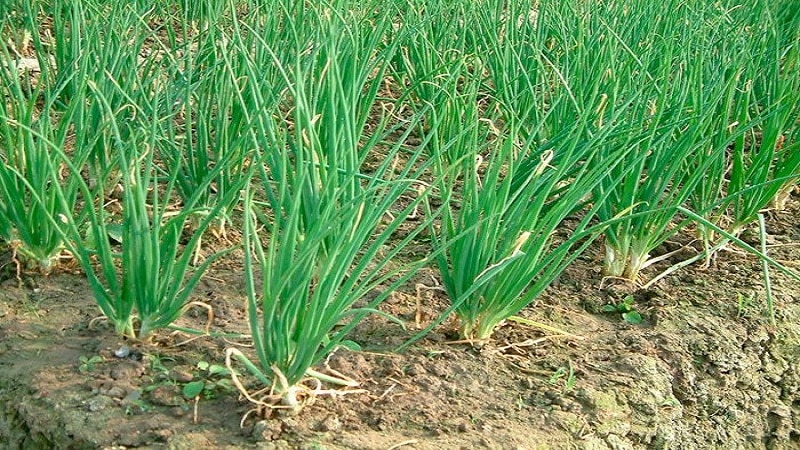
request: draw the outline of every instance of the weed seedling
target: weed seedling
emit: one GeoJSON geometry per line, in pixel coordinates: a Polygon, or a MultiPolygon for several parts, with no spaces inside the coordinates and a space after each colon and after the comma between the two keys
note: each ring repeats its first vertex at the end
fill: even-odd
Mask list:
{"type": "Polygon", "coordinates": [[[634,308],[633,304],[635,300],[633,296],[627,295],[622,301],[615,304],[607,304],[602,309],[604,312],[621,314],[623,320],[630,324],[636,325],[642,323],[643,319],[640,313],[634,308]]]}
{"type": "Polygon", "coordinates": [[[147,412],[154,408],[142,399],[136,399],[134,400],[129,400],[125,402],[125,415],[134,415],[147,412]]]}
{"type": "Polygon", "coordinates": [[[526,406],[527,406],[525,401],[521,395],[520,395],[517,397],[516,404],[517,409],[521,411],[522,410],[526,408],[526,406]]]}
{"type": "Polygon", "coordinates": [[[214,364],[210,364],[204,360],[197,363],[197,367],[200,371],[200,379],[188,382],[183,386],[182,391],[185,398],[192,399],[201,395],[206,399],[211,399],[216,398],[219,393],[225,393],[232,392],[234,388],[230,380],[230,372],[225,366],[214,364]]]}
{"type": "Polygon", "coordinates": [[[104,361],[103,357],[98,355],[90,357],[84,356],[80,356],[79,359],[80,364],[79,367],[79,372],[84,373],[93,372],[95,368],[95,365],[104,361]]]}
{"type": "Polygon", "coordinates": [[[737,318],[743,318],[748,316],[748,311],[753,304],[755,297],[755,293],[751,293],[750,295],[746,296],[739,292],[737,295],[737,318]]]}
{"type": "Polygon", "coordinates": [[[562,366],[557,369],[550,378],[548,382],[552,385],[563,384],[563,392],[568,393],[574,389],[577,380],[574,372],[574,368],[571,361],[569,361],[568,366],[562,366]]]}
{"type": "Polygon", "coordinates": [[[169,369],[164,365],[163,360],[174,361],[174,359],[170,357],[161,356],[153,354],[149,354],[144,357],[149,362],[150,370],[161,375],[165,378],[167,378],[169,373],[169,369]]]}

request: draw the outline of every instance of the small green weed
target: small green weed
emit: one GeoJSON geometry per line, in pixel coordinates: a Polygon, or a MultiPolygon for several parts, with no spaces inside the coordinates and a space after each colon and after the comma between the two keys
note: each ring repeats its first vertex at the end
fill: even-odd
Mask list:
{"type": "Polygon", "coordinates": [[[569,361],[567,366],[562,366],[557,369],[549,379],[549,384],[554,385],[563,384],[563,392],[566,393],[572,391],[575,387],[577,380],[575,374],[573,365],[571,361],[569,361]]]}
{"type": "Polygon", "coordinates": [[[143,358],[150,364],[150,370],[159,374],[166,377],[169,373],[170,369],[165,366],[163,361],[174,361],[174,359],[170,357],[161,356],[153,354],[148,354],[143,358]]]}
{"type": "Polygon", "coordinates": [[[516,402],[517,411],[518,410],[522,410],[526,408],[528,406],[527,405],[524,398],[520,395],[518,395],[516,402]]]}
{"type": "Polygon", "coordinates": [[[80,356],[79,359],[80,364],[79,367],[79,373],[86,373],[93,372],[95,368],[95,365],[104,362],[103,356],[96,355],[90,357],[84,356],[80,356]]]}
{"type": "Polygon", "coordinates": [[[227,368],[221,365],[211,364],[205,361],[201,361],[197,363],[197,367],[200,371],[200,379],[188,382],[183,385],[182,392],[185,398],[195,398],[201,395],[206,399],[215,399],[218,393],[225,393],[232,392],[234,389],[229,378],[231,373],[227,368]]]}
{"type": "Polygon", "coordinates": [[[134,415],[151,411],[153,407],[145,401],[141,399],[134,399],[132,400],[128,400],[124,402],[126,415],[134,415]]]}
{"type": "Polygon", "coordinates": [[[750,293],[752,294],[746,296],[739,292],[737,295],[737,318],[746,318],[749,314],[749,310],[753,305],[755,298],[755,293],[750,293]]]}
{"type": "Polygon", "coordinates": [[[636,325],[642,323],[643,319],[640,313],[634,308],[633,304],[635,300],[632,295],[627,295],[622,301],[615,304],[608,304],[603,307],[602,310],[604,312],[621,314],[623,320],[630,324],[636,325]]]}

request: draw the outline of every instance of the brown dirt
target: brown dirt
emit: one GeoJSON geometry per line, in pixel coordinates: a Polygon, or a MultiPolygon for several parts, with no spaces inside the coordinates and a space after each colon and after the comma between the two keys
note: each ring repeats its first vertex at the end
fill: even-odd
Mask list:
{"type": "MultiPolygon", "coordinates": [[[[91,320],[98,315],[88,286],[80,275],[65,273],[16,280],[6,254],[0,290],[0,448],[58,448],[71,449],[118,448],[403,449],[800,449],[800,284],[773,272],[778,325],[772,327],[766,317],[760,263],[753,257],[735,252],[723,252],[708,271],[695,266],[673,275],[646,292],[620,283],[600,287],[600,253],[597,245],[560,278],[523,317],[575,334],[571,336],[511,321],[499,329],[492,343],[480,348],[448,342],[455,338],[452,324],[443,325],[403,354],[391,351],[441,312],[447,301],[439,291],[425,291],[417,298],[414,284],[433,284],[433,270],[420,273],[404,292],[395,293],[382,308],[408,323],[407,331],[380,317],[369,318],[354,331],[353,339],[364,347],[362,352],[337,351],[327,366],[358,380],[366,392],[319,398],[296,417],[275,415],[262,421],[251,413],[240,428],[241,417],[251,408],[223,379],[197,367],[197,362],[224,365],[224,348],[248,339],[198,337],[164,331],[147,345],[122,342],[103,322],[91,320]],[[602,313],[602,306],[619,301],[632,294],[645,323],[629,325],[616,314],[602,313]],[[181,391],[189,380],[214,383],[197,402],[183,397],[181,391]],[[119,359],[113,352],[130,345],[130,355],[119,359]]],[[[214,307],[213,332],[247,333],[240,259],[233,255],[217,265],[197,290],[194,298],[214,307]]],[[[795,197],[787,211],[772,215],[768,228],[771,255],[796,269],[800,260],[800,204],[795,197]]],[[[206,311],[196,307],[180,321],[183,326],[199,329],[205,326],[206,311]]],[[[663,266],[650,269],[645,276],[653,276],[663,266]]]]}

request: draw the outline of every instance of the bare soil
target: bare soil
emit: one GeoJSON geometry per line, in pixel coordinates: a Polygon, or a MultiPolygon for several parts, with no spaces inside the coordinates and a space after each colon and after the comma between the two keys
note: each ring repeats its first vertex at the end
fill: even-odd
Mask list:
{"type": "MultiPolygon", "coordinates": [[[[332,369],[360,381],[362,391],[319,397],[299,415],[259,417],[224,377],[212,374],[204,364],[224,366],[224,349],[235,345],[247,353],[246,324],[241,259],[234,254],[217,264],[198,288],[193,299],[213,306],[212,332],[231,334],[228,338],[164,331],[148,344],[124,342],[101,320],[84,277],[65,271],[48,276],[24,276],[17,281],[10,255],[3,256],[0,295],[0,449],[124,449],[461,449],[800,449],[800,284],[772,271],[777,325],[768,322],[760,261],[735,250],[721,253],[710,268],[689,267],[648,290],[600,279],[601,249],[596,245],[521,315],[551,328],[510,321],[497,331],[494,341],[480,348],[455,342],[454,324],[448,321],[402,354],[392,350],[437,317],[447,304],[442,292],[415,287],[435,285],[435,271],[423,271],[401,292],[396,292],[382,308],[407,323],[406,330],[381,317],[368,318],[352,335],[363,351],[337,351],[321,370],[332,369]],[[628,324],[617,314],[603,312],[603,305],[619,303],[628,295],[634,295],[634,307],[645,319],[641,325],[628,324]],[[183,387],[204,380],[207,389],[196,400],[183,397],[183,387]]],[[[768,224],[770,254],[796,270],[800,264],[800,201],[794,197],[786,211],[772,214],[768,224]]],[[[203,330],[207,319],[206,309],[194,308],[178,325],[203,330]]],[[[645,278],[692,254],[687,252],[648,270],[645,278]]],[[[259,387],[245,375],[245,385],[254,390],[259,387]]]]}

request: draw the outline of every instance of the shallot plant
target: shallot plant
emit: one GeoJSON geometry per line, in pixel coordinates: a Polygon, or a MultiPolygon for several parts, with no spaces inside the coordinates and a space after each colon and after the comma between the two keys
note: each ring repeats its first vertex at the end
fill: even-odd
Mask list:
{"type": "MultiPolygon", "coordinates": [[[[131,65],[119,46],[112,39],[93,53],[81,53],[75,64],[59,66],[58,76],[45,78],[41,89],[45,96],[62,102],[63,109],[47,108],[36,125],[16,128],[30,131],[28,141],[41,147],[31,147],[30,156],[42,155],[37,170],[49,177],[46,184],[25,183],[31,194],[26,200],[30,208],[45,208],[38,218],[37,229],[52,229],[85,272],[99,308],[118,334],[145,340],[157,329],[168,326],[179,317],[189,303],[192,290],[204,272],[223,252],[212,255],[199,265],[192,265],[192,254],[199,244],[200,235],[221,212],[222,206],[207,207],[199,202],[203,193],[228,164],[245,165],[246,155],[235,161],[230,158],[220,159],[198,187],[194,196],[177,201],[174,188],[181,173],[180,160],[158,160],[154,154],[159,142],[168,137],[163,134],[164,122],[177,120],[170,89],[159,69],[178,63],[159,52],[154,52],[131,65]],[[118,188],[110,193],[106,181],[111,172],[108,167],[116,167],[118,188]],[[50,133],[47,124],[52,116],[66,121],[58,133],[50,133]],[[101,73],[87,71],[94,61],[109,62],[101,73]],[[123,77],[116,75],[114,61],[128,68],[123,77]],[[194,229],[186,231],[189,222],[199,222],[194,229]],[[69,96],[58,89],[70,86],[69,96]],[[67,135],[72,139],[73,147],[65,144],[67,135]],[[61,178],[69,181],[62,186],[61,178]]],[[[145,26],[141,12],[121,7],[109,10],[108,29],[103,31],[89,20],[72,25],[97,33],[87,36],[88,44],[101,42],[106,33],[119,31],[118,38],[128,32],[131,43],[152,39],[155,31],[145,26]],[[138,25],[129,29],[126,24],[138,25]]],[[[232,203],[249,177],[243,176],[225,195],[219,205],[232,203]]],[[[54,48],[67,47],[63,42],[56,42],[54,48]]],[[[73,38],[69,36],[55,36],[56,40],[73,38]]],[[[86,7],[101,7],[87,2],[86,7]]],[[[8,128],[17,123],[8,121],[8,128]]]]}
{"type": "MultiPolygon", "coordinates": [[[[743,107],[737,110],[733,120],[742,123],[756,122],[755,126],[735,140],[731,153],[731,167],[728,176],[728,195],[732,197],[730,203],[730,217],[732,221],[728,228],[736,236],[747,225],[756,222],[759,212],[780,197],[800,179],[800,121],[800,76],[800,31],[781,25],[782,17],[776,15],[777,11],[765,4],[759,9],[753,12],[756,16],[749,38],[752,60],[743,76],[747,81],[738,92],[743,107]]],[[[796,26],[800,21],[795,13],[793,22],[796,26]]]]}
{"type": "Polygon", "coordinates": [[[281,62],[277,55],[281,44],[263,41],[253,32],[234,38],[236,45],[248,46],[248,39],[258,39],[259,44],[276,55],[272,62],[282,69],[289,90],[276,109],[268,105],[269,82],[259,77],[261,68],[254,60],[247,73],[248,85],[241,95],[256,106],[258,126],[250,133],[251,146],[259,149],[258,175],[246,191],[244,237],[249,326],[253,337],[255,359],[234,348],[227,350],[228,363],[238,360],[267,388],[268,394],[250,394],[235,374],[234,382],[259,409],[284,408],[296,413],[314,395],[324,394],[320,381],[353,386],[357,383],[317,366],[338,347],[346,344],[346,335],[368,314],[379,313],[376,308],[398,284],[408,279],[420,263],[398,268],[393,259],[418,234],[424,224],[413,226],[406,236],[395,237],[424,194],[417,196],[418,178],[425,167],[422,148],[406,148],[405,142],[419,118],[414,117],[390,127],[390,104],[382,104],[376,97],[394,47],[382,45],[392,27],[387,15],[322,5],[314,7],[313,35],[306,41],[294,42],[295,61],[281,62]],[[410,196],[409,205],[398,208],[397,203],[402,196],[410,196]],[[377,122],[368,122],[377,109],[381,117],[377,122]]]}
{"type": "MultiPolygon", "coordinates": [[[[461,322],[460,334],[464,339],[480,342],[487,340],[500,323],[534,301],[567,266],[598,236],[603,227],[591,226],[599,208],[585,204],[585,193],[599,182],[615,164],[620,155],[604,155],[602,159],[594,159],[590,153],[603,134],[591,138],[581,137],[582,129],[572,128],[555,137],[543,147],[534,146],[531,140],[523,142],[522,148],[517,147],[519,134],[512,129],[489,148],[490,155],[484,162],[462,171],[464,187],[460,201],[446,195],[441,232],[433,234],[434,248],[446,247],[437,260],[444,287],[461,322]],[[584,215],[570,230],[565,229],[565,219],[579,211],[584,215]],[[525,162],[536,161],[534,167],[525,162]]],[[[448,184],[447,188],[454,190],[455,184],[448,184]]]]}
{"type": "MultiPolygon", "coordinates": [[[[447,312],[455,312],[460,322],[460,334],[466,340],[480,342],[488,340],[498,325],[531,303],[600,233],[602,226],[592,225],[602,199],[592,205],[587,202],[587,194],[614,169],[624,154],[625,148],[612,155],[598,152],[597,147],[615,131],[614,124],[592,129],[592,115],[572,120],[572,124],[548,139],[541,138],[546,123],[569,123],[555,114],[563,112],[571,117],[575,109],[555,108],[535,127],[517,120],[511,120],[500,129],[496,117],[480,117],[479,102],[481,78],[457,76],[460,95],[440,97],[440,103],[431,105],[431,154],[440,179],[436,186],[441,200],[441,225],[431,227],[430,233],[443,286],[453,304],[447,312]],[[579,212],[583,216],[567,230],[565,219],[579,212]],[[435,113],[437,109],[459,117],[460,121],[449,120],[448,115],[435,113]]],[[[472,60],[467,63],[475,73],[481,73],[480,62],[472,60]]],[[[569,102],[568,95],[562,90],[558,101],[569,102]]]]}
{"type": "MultiPolygon", "coordinates": [[[[78,190],[78,185],[74,176],[59,170],[59,162],[52,157],[50,146],[53,142],[60,147],[64,146],[74,119],[79,113],[80,105],[74,102],[64,109],[57,106],[59,86],[52,90],[45,89],[46,83],[42,78],[36,86],[32,83],[33,74],[19,67],[19,59],[7,49],[5,45],[0,45],[0,96],[5,97],[6,105],[0,113],[0,193],[0,238],[11,245],[20,262],[24,265],[32,264],[45,272],[49,272],[65,248],[65,242],[57,227],[46,218],[72,213],[72,208],[64,209],[58,198],[63,194],[69,205],[74,205],[78,190]]],[[[78,150],[72,156],[77,160],[84,158],[85,154],[78,150]]],[[[5,28],[5,22],[0,20],[0,29],[5,28]]],[[[26,26],[34,26],[31,21],[26,26]]]]}
{"type": "Polygon", "coordinates": [[[681,125],[675,119],[683,110],[683,104],[674,105],[670,103],[672,91],[662,80],[670,71],[676,49],[671,37],[663,40],[648,34],[647,30],[663,24],[653,13],[655,8],[642,8],[643,2],[629,9],[620,4],[608,11],[597,12],[584,7],[576,19],[588,22],[585,31],[571,33],[582,51],[575,53],[565,53],[562,58],[567,66],[582,67],[593,64],[595,72],[604,74],[595,87],[602,93],[604,102],[597,107],[598,121],[607,121],[606,109],[617,104],[619,96],[631,91],[636,85],[645,86],[644,90],[622,118],[630,125],[628,132],[606,142],[600,152],[615,152],[622,148],[630,149],[624,161],[615,167],[592,191],[596,199],[607,198],[600,206],[598,217],[607,221],[622,211],[658,210],[649,214],[631,216],[607,228],[605,234],[605,258],[603,274],[607,276],[635,278],[649,257],[648,253],[663,236],[674,212],[660,208],[676,202],[680,205],[680,190],[669,188],[681,184],[674,176],[682,161],[691,155],[695,148],[691,139],[687,138],[682,146],[673,146],[672,137],[680,135],[677,131],[681,125]],[[663,64],[659,66],[650,61],[659,57],[663,64]],[[639,26],[647,22],[647,27],[639,26]]]}
{"type": "Polygon", "coordinates": [[[705,133],[712,139],[712,147],[722,147],[726,151],[704,154],[702,159],[711,160],[703,172],[696,160],[689,161],[685,170],[691,172],[702,171],[704,176],[691,193],[687,203],[703,220],[695,220],[698,237],[703,243],[703,250],[694,257],[676,264],[652,280],[649,284],[702,258],[709,264],[716,252],[734,242],[706,224],[713,223],[730,235],[737,236],[757,219],[760,212],[769,207],[780,208],[800,177],[800,155],[798,151],[800,128],[797,118],[800,114],[798,70],[799,65],[800,15],[788,13],[786,2],[759,2],[746,10],[732,9],[707,24],[717,31],[702,36],[713,36],[693,57],[705,67],[706,73],[717,73],[716,67],[724,66],[729,68],[718,74],[720,81],[703,81],[706,88],[697,87],[692,95],[700,97],[714,84],[723,86],[724,93],[716,111],[708,112],[712,124],[705,133]]]}
{"type": "MultiPolygon", "coordinates": [[[[121,174],[107,134],[93,132],[106,126],[107,107],[117,113],[116,121],[120,136],[124,139],[136,132],[136,96],[148,88],[159,85],[159,80],[164,78],[164,62],[168,60],[157,56],[168,53],[154,46],[159,40],[157,32],[149,27],[148,21],[157,21],[151,6],[132,2],[103,2],[84,0],[69,1],[54,0],[47,10],[52,16],[52,36],[49,41],[35,39],[47,89],[58,88],[57,99],[60,104],[76,104],[77,112],[74,117],[74,149],[86,154],[92,171],[91,185],[101,184],[108,193],[118,188],[121,174]],[[93,94],[87,94],[91,88],[105,99],[106,106],[93,94]]],[[[46,23],[37,23],[36,28],[48,28],[46,23]]]]}
{"type": "MultiPolygon", "coordinates": [[[[220,205],[210,209],[200,206],[200,192],[176,208],[172,196],[179,171],[174,167],[166,168],[170,176],[162,182],[161,171],[154,159],[156,123],[166,118],[154,113],[148,116],[144,110],[157,111],[158,95],[154,95],[148,108],[139,108],[142,130],[123,139],[115,120],[116,114],[110,108],[106,110],[105,125],[99,132],[109,134],[122,175],[121,180],[123,196],[119,215],[112,214],[106,206],[109,201],[100,185],[90,188],[82,179],[80,185],[89,228],[86,236],[72,219],[65,220],[72,251],[86,273],[97,303],[107,320],[112,323],[117,333],[136,339],[146,339],[157,329],[169,326],[180,316],[187,306],[193,289],[206,269],[226,251],[208,256],[199,266],[192,266],[193,252],[199,244],[201,235],[221,211],[220,205]],[[204,218],[184,236],[191,219],[198,213],[204,218]],[[113,243],[119,238],[119,247],[113,243]]],[[[72,172],[76,175],[80,169],[71,163],[66,154],[60,153],[72,172]]],[[[109,106],[98,90],[92,89],[102,104],[109,106]]],[[[206,179],[206,187],[217,173],[212,172],[206,179]]],[[[223,170],[224,164],[219,164],[215,171],[223,170]]],[[[244,186],[246,179],[242,178],[239,189],[244,186]]],[[[231,196],[239,196],[239,191],[232,191],[231,196]]]]}
{"type": "MultiPolygon", "coordinates": [[[[606,104],[607,95],[599,89],[602,78],[586,72],[577,62],[595,50],[587,48],[572,49],[571,33],[580,34],[559,21],[558,7],[547,3],[535,12],[528,11],[519,3],[496,2],[477,13],[474,29],[461,30],[479,51],[464,55],[448,66],[449,70],[425,83],[432,92],[426,100],[430,108],[422,132],[430,136],[429,149],[438,182],[441,222],[430,231],[443,286],[452,303],[445,316],[453,311],[459,317],[461,338],[474,342],[488,341],[499,324],[536,300],[557,276],[597,238],[609,223],[595,223],[607,195],[591,200],[588,195],[605,179],[620,179],[629,169],[619,163],[631,149],[615,146],[610,152],[600,151],[608,140],[618,139],[628,131],[621,117],[639,93],[636,89],[619,95],[613,103],[606,104]],[[568,226],[567,217],[581,216],[568,226]],[[563,41],[563,47],[548,44],[563,41]]],[[[433,60],[432,56],[417,59],[433,60]]]]}
{"type": "MultiPolygon", "coordinates": [[[[210,209],[220,206],[216,230],[222,235],[238,200],[236,191],[248,174],[246,165],[228,163],[234,161],[241,163],[247,162],[246,134],[249,125],[243,112],[246,106],[237,102],[239,83],[237,69],[227,57],[231,50],[225,31],[215,26],[207,26],[194,37],[186,29],[189,25],[183,23],[179,34],[169,36],[169,49],[177,46],[180,57],[174,57],[167,71],[169,81],[164,86],[164,96],[170,100],[162,103],[163,113],[176,118],[160,122],[159,135],[164,137],[155,141],[157,157],[177,172],[175,190],[184,202],[198,196],[198,205],[210,209]]],[[[202,217],[196,216],[194,221],[200,221],[202,217]]]]}

